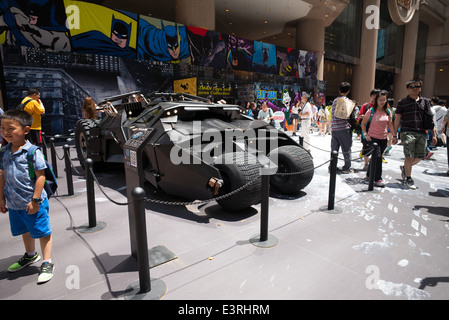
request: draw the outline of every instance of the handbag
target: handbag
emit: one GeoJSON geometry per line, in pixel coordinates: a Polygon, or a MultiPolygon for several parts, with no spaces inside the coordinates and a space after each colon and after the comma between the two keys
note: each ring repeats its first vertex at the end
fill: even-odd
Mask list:
{"type": "Polygon", "coordinates": [[[432,112],[431,111],[428,101],[426,99],[424,109],[422,116],[422,125],[424,130],[431,130],[433,129],[435,125],[433,119],[434,117],[432,112]]]}
{"type": "Polygon", "coordinates": [[[355,103],[354,101],[344,97],[342,97],[337,99],[334,115],[337,118],[344,119],[348,120],[350,116],[355,107],[355,103]]]}

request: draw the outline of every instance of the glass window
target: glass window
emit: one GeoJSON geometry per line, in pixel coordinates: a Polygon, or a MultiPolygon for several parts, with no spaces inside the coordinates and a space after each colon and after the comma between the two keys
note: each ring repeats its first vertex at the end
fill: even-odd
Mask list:
{"type": "Polygon", "coordinates": [[[390,67],[394,72],[394,68],[402,68],[402,63],[403,42],[404,34],[404,26],[399,26],[392,22],[389,11],[387,0],[382,0],[380,10],[380,28],[378,31],[377,59],[377,63],[390,67]]]}
{"type": "Polygon", "coordinates": [[[330,51],[354,57],[360,57],[360,43],[363,12],[363,1],[357,0],[351,0],[349,4],[330,26],[325,29],[325,51],[330,51]]]}

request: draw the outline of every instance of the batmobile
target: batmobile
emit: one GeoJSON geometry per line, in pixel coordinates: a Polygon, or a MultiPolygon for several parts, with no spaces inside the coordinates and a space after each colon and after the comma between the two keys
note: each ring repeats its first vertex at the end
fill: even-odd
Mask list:
{"type": "Polygon", "coordinates": [[[312,155],[284,132],[276,129],[262,120],[256,120],[246,115],[243,109],[237,105],[210,103],[207,99],[186,94],[164,93],[154,93],[144,96],[138,92],[132,92],[125,94],[111,97],[99,103],[97,109],[103,111],[100,119],[81,119],[76,123],[75,138],[77,155],[83,169],[85,160],[89,158],[93,160],[95,169],[109,163],[124,163],[124,145],[140,130],[152,130],[152,135],[143,148],[142,156],[134,161],[142,161],[144,180],[168,194],[191,200],[204,200],[216,198],[218,203],[227,211],[238,211],[249,207],[260,202],[261,192],[261,168],[265,166],[275,170],[270,179],[270,186],[281,194],[296,194],[310,183],[314,175],[312,155]]]}

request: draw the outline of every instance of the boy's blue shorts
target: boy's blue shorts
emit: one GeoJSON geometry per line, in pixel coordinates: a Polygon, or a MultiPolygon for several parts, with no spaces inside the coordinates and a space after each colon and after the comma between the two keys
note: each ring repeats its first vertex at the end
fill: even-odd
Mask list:
{"type": "Polygon", "coordinates": [[[24,234],[28,232],[30,233],[31,237],[37,239],[45,237],[52,233],[50,226],[49,211],[49,207],[48,200],[46,197],[43,202],[39,206],[39,210],[36,214],[29,215],[26,210],[17,210],[9,209],[9,216],[12,236],[16,236],[24,234]]]}

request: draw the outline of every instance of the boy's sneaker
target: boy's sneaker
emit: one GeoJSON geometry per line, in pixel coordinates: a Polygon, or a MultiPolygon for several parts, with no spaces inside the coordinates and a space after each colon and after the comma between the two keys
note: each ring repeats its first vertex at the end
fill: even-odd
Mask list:
{"type": "Polygon", "coordinates": [[[410,189],[416,190],[417,188],[415,184],[414,183],[413,179],[409,178],[408,177],[405,181],[406,186],[410,189]]]}
{"type": "Polygon", "coordinates": [[[392,148],[391,144],[390,146],[387,147],[384,152],[384,155],[390,155],[390,151],[392,148]]]}
{"type": "Polygon", "coordinates": [[[20,260],[8,267],[8,271],[11,272],[16,272],[24,268],[29,265],[34,263],[40,260],[41,259],[40,255],[36,252],[34,256],[29,256],[26,252],[24,255],[20,260]]]}
{"type": "Polygon", "coordinates": [[[430,151],[429,151],[426,156],[425,159],[428,160],[431,158],[434,153],[430,151]]]}
{"type": "Polygon", "coordinates": [[[38,278],[37,283],[40,284],[47,282],[52,279],[53,275],[53,272],[55,268],[53,263],[45,262],[41,264],[41,266],[38,278]]]}

